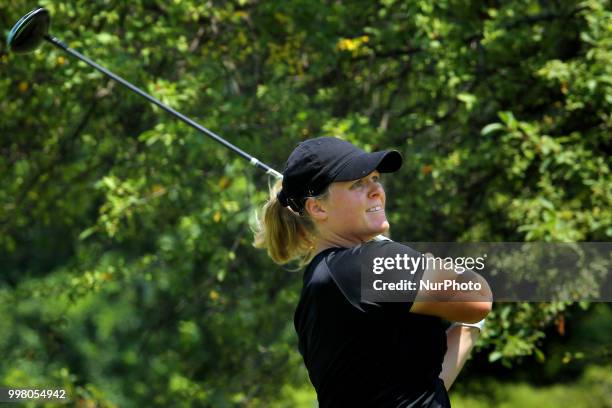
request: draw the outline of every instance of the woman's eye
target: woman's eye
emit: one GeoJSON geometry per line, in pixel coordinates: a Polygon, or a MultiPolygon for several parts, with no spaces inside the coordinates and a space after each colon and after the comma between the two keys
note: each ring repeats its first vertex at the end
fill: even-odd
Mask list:
{"type": "MultiPolygon", "coordinates": [[[[364,186],[365,186],[366,181],[363,179],[357,181],[351,185],[351,189],[360,188],[361,188],[364,186]]],[[[370,180],[369,182],[377,183],[381,184],[382,182],[381,177],[379,176],[373,176],[370,180]]]]}

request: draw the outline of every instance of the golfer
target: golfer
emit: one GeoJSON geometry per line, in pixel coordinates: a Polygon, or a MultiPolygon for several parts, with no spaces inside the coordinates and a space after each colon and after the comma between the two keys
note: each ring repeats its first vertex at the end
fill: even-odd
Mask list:
{"type": "Polygon", "coordinates": [[[283,264],[294,261],[305,267],[301,295],[294,317],[299,347],[321,407],[451,407],[447,392],[455,380],[479,334],[482,319],[491,311],[491,291],[485,279],[470,270],[458,275],[451,267],[422,267],[405,277],[416,283],[420,280],[438,281],[478,282],[482,289],[467,295],[463,292],[411,290],[396,301],[370,300],[362,295],[361,278],[363,267],[369,265],[373,258],[394,259],[398,257],[431,258],[431,254],[423,255],[407,246],[377,237],[390,229],[385,211],[386,195],[380,180],[381,173],[393,173],[401,167],[402,157],[396,150],[367,153],[348,142],[336,138],[322,137],[301,142],[290,155],[283,172],[283,180],[273,187],[271,197],[262,210],[261,222],[255,237],[255,246],[266,249],[274,263],[283,264]],[[447,330],[444,321],[455,322],[447,330]]]}

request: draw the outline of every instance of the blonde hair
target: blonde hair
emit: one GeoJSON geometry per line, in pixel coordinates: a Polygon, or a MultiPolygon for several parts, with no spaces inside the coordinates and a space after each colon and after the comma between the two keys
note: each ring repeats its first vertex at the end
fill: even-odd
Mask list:
{"type": "MultiPolygon", "coordinates": [[[[308,264],[315,255],[316,228],[314,223],[305,210],[300,215],[287,207],[283,207],[277,198],[277,193],[282,189],[282,183],[279,179],[270,189],[270,198],[263,207],[259,215],[255,232],[254,244],[255,248],[265,249],[272,260],[279,265],[287,264],[292,261],[298,261],[298,267],[300,268],[308,264]]],[[[328,195],[328,189],[316,198],[323,199],[328,195]]]]}

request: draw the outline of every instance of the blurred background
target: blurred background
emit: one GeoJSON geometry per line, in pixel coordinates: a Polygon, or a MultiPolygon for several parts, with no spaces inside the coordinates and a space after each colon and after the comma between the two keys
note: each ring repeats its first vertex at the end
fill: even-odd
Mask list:
{"type": "MultiPolygon", "coordinates": [[[[277,266],[251,245],[255,211],[266,201],[269,178],[241,159],[48,43],[32,54],[16,55],[6,49],[7,32],[22,15],[41,4],[51,12],[51,34],[279,170],[299,140],[322,135],[342,137],[367,149],[397,148],[406,158],[403,170],[385,180],[393,239],[400,241],[610,241],[612,237],[612,185],[610,173],[612,146],[612,13],[609,1],[514,0],[510,1],[251,1],[13,1],[0,4],[0,356],[0,383],[7,387],[65,388],[78,407],[315,407],[317,400],[298,352],[292,318],[301,285],[301,273],[277,266]]],[[[477,347],[450,394],[453,407],[612,407],[612,308],[609,303],[497,303],[477,347]]]]}

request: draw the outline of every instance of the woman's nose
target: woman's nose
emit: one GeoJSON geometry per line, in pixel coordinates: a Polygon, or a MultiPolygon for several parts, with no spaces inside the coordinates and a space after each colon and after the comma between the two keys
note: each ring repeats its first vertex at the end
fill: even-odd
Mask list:
{"type": "Polygon", "coordinates": [[[381,184],[377,182],[371,182],[370,197],[375,197],[381,195],[382,195],[383,189],[381,184]]]}

